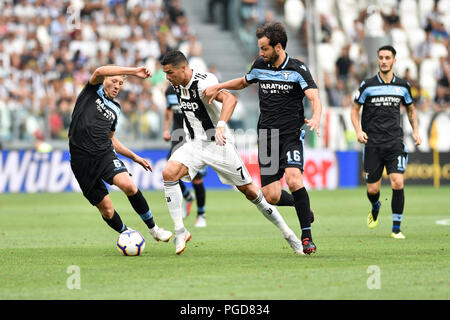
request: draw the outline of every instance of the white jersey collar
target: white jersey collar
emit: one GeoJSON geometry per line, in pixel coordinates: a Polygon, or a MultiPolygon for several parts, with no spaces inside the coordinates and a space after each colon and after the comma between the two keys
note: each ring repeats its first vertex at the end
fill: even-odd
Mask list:
{"type": "Polygon", "coordinates": [[[195,77],[194,77],[196,73],[197,72],[192,69],[191,70],[192,70],[192,74],[191,78],[189,82],[185,87],[181,85],[180,86],[180,87],[185,89],[189,89],[193,82],[195,77]]]}

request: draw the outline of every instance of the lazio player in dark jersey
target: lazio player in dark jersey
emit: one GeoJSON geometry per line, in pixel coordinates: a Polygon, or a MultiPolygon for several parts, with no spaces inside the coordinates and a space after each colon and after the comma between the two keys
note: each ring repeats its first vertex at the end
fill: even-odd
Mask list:
{"type": "Polygon", "coordinates": [[[259,144],[258,149],[262,188],[264,196],[270,204],[283,205],[291,205],[295,207],[302,231],[302,239],[304,251],[307,255],[316,251],[316,245],[312,242],[311,227],[312,221],[309,196],[304,186],[302,174],[304,162],[303,151],[303,142],[304,132],[301,128],[305,124],[319,135],[320,116],[322,108],[317,87],[306,65],[302,62],[289,56],[285,51],[287,40],[287,35],[282,23],[267,23],[257,29],[256,34],[260,51],[260,57],[254,63],[250,71],[243,77],[235,79],[207,88],[204,93],[212,99],[223,89],[238,90],[242,89],[253,83],[259,83],[259,95],[260,115],[258,123],[259,144]],[[313,112],[312,119],[305,119],[302,101],[305,96],[311,101],[313,112]],[[292,194],[282,190],[280,180],[285,175],[286,181],[292,194]]]}
{"type": "Polygon", "coordinates": [[[400,106],[405,105],[408,118],[413,130],[413,137],[417,146],[422,142],[419,134],[417,118],[408,82],[394,75],[393,69],[396,52],[394,48],[388,45],[378,49],[378,59],[379,73],[375,76],[362,82],[351,111],[351,119],[357,135],[358,141],[364,144],[363,160],[364,170],[366,174],[367,194],[372,207],[367,219],[368,227],[372,229],[376,227],[381,204],[379,200],[382,174],[384,167],[389,175],[393,192],[391,204],[393,217],[392,238],[397,239],[406,239],[400,229],[400,225],[403,217],[404,201],[404,179],[403,174],[406,170],[407,158],[407,151],[403,141],[403,132],[400,122],[400,106]],[[360,126],[360,107],[363,107],[360,126]]]}
{"type": "Polygon", "coordinates": [[[246,82],[250,84],[259,83],[260,115],[258,123],[258,129],[278,129],[281,137],[287,136],[293,134],[298,136],[302,127],[305,123],[304,112],[304,107],[302,101],[305,96],[305,92],[309,89],[318,89],[309,71],[303,62],[286,55],[280,67],[274,67],[271,63],[267,63],[263,57],[258,58],[253,64],[250,70],[245,77],[246,82]]]}
{"type": "Polygon", "coordinates": [[[181,143],[184,139],[181,139],[181,135],[184,138],[185,134],[184,135],[183,122],[183,114],[180,108],[177,96],[175,90],[172,85],[169,85],[165,91],[166,103],[166,107],[164,119],[164,140],[168,141],[172,140],[172,147],[173,148],[176,144],[181,143]],[[170,134],[179,129],[183,130],[182,132],[176,134],[177,138],[173,140],[170,134]],[[170,128],[171,123],[172,127],[170,128]]]}
{"type": "Polygon", "coordinates": [[[152,170],[150,163],[137,155],[118,141],[114,135],[121,109],[119,103],[114,100],[123,86],[126,75],[136,76],[143,79],[150,77],[150,72],[146,67],[130,68],[115,66],[104,66],[95,70],[87,83],[77,98],[69,130],[70,161],[72,170],[84,195],[92,205],[97,207],[106,223],[113,229],[120,233],[128,229],[115,209],[109,196],[108,191],[103,181],[117,186],[127,195],[131,205],[148,227],[151,235],[158,241],[168,241],[172,236],[171,232],[158,227],[155,223],[150,209],[141,192],[134,183],[122,161],[117,156],[116,152],[137,162],[146,170],[152,170]]]}
{"type": "MultiPolygon", "coordinates": [[[[164,130],[163,137],[165,141],[171,141],[171,148],[168,157],[169,158],[172,153],[185,142],[185,134],[183,126],[184,117],[179,104],[175,89],[172,85],[169,85],[165,92],[166,102],[166,107],[164,115],[164,130]],[[172,130],[169,129],[172,122],[172,130]]],[[[192,184],[195,191],[195,198],[197,202],[197,218],[194,227],[206,227],[205,209],[206,199],[206,192],[203,179],[206,173],[206,167],[201,170],[198,173],[192,181],[192,184]]],[[[187,218],[190,213],[192,204],[194,197],[181,179],[179,183],[184,200],[184,207],[183,218],[187,218]]]]}

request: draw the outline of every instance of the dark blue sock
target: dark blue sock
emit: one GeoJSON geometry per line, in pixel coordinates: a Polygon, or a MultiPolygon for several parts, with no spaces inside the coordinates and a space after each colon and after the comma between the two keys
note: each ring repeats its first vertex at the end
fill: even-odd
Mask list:
{"type": "Polygon", "coordinates": [[[279,206],[294,206],[295,204],[294,198],[292,194],[291,194],[285,190],[281,190],[281,192],[280,199],[276,205],[279,206]]]}
{"type": "Polygon", "coordinates": [[[393,189],[392,201],[391,202],[393,221],[393,225],[392,230],[395,234],[396,233],[400,232],[400,227],[403,215],[404,205],[404,189],[396,190],[393,189]]]}
{"type": "Polygon", "coordinates": [[[376,194],[371,194],[368,192],[367,191],[367,196],[372,206],[372,215],[375,220],[376,220],[378,215],[381,204],[379,200],[380,194],[380,192],[374,193],[376,194]]]}
{"type": "Polygon", "coordinates": [[[206,196],[206,192],[203,181],[200,183],[193,183],[193,186],[195,191],[197,206],[198,214],[204,214],[205,212],[206,196]]]}
{"type": "Polygon", "coordinates": [[[190,201],[192,200],[192,196],[190,192],[186,187],[183,181],[181,180],[179,180],[179,184],[182,191],[183,198],[188,201],[190,201]]]}
{"type": "Polygon", "coordinates": [[[115,210],[112,218],[110,219],[108,219],[102,216],[103,220],[114,230],[119,233],[120,233],[126,230],[127,229],[126,225],[122,222],[121,218],[117,212],[115,210]]]}
{"type": "Polygon", "coordinates": [[[379,210],[381,206],[381,202],[379,201],[378,201],[374,204],[372,204],[372,212],[375,216],[375,214],[378,215],[379,210]]]}
{"type": "Polygon", "coordinates": [[[393,218],[393,223],[392,232],[396,233],[400,232],[400,226],[402,219],[403,214],[396,214],[394,213],[392,214],[393,218]]]}
{"type": "Polygon", "coordinates": [[[138,190],[136,194],[132,196],[128,196],[128,198],[133,208],[147,226],[151,229],[155,226],[155,223],[150,209],[147,202],[143,196],[140,190],[138,190]]]}
{"type": "Polygon", "coordinates": [[[309,196],[306,190],[303,186],[302,188],[293,192],[292,193],[295,203],[295,207],[297,215],[299,220],[302,233],[301,239],[308,238],[312,241],[311,230],[310,204],[309,196]]]}
{"type": "Polygon", "coordinates": [[[205,213],[205,206],[201,207],[198,207],[197,211],[197,215],[204,215],[205,213]]]}

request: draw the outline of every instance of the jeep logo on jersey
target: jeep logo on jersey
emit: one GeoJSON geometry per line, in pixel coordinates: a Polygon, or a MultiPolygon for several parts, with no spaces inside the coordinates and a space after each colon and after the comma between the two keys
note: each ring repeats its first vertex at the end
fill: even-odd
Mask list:
{"type": "Polygon", "coordinates": [[[198,103],[194,102],[191,102],[181,101],[180,107],[185,110],[190,110],[195,112],[199,107],[198,103]]]}

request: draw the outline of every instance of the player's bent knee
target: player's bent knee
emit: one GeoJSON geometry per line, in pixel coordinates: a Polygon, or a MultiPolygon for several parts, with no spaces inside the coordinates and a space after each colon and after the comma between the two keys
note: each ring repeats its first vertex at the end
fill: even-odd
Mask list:
{"type": "Polygon", "coordinates": [[[103,218],[108,219],[112,219],[112,218],[114,215],[114,207],[106,205],[107,204],[101,204],[101,203],[97,205],[97,207],[101,214],[103,218]]]}
{"type": "Polygon", "coordinates": [[[300,170],[296,171],[286,171],[286,176],[285,174],[286,180],[286,184],[287,184],[290,191],[293,192],[304,187],[302,175],[300,171],[300,170]]]}
{"type": "Polygon", "coordinates": [[[103,217],[109,220],[113,218],[114,214],[114,209],[106,209],[104,210],[100,210],[100,212],[102,216],[103,217]]]}
{"type": "Polygon", "coordinates": [[[138,190],[137,186],[133,183],[129,183],[131,184],[127,184],[121,187],[121,189],[127,196],[131,196],[136,194],[138,190]]]}
{"type": "Polygon", "coordinates": [[[391,182],[392,189],[397,190],[403,189],[404,188],[404,184],[403,181],[394,181],[396,182],[391,182]]]}
{"type": "Polygon", "coordinates": [[[367,192],[370,194],[376,194],[380,191],[381,181],[381,177],[378,181],[371,183],[367,183],[367,192]]]}
{"type": "Polygon", "coordinates": [[[170,162],[168,162],[163,170],[162,174],[164,182],[165,181],[176,181],[180,179],[183,175],[187,174],[188,169],[181,164],[170,162]]]}
{"type": "Polygon", "coordinates": [[[175,181],[175,171],[171,168],[166,166],[163,170],[162,174],[164,182],[165,181],[175,181]]]}
{"type": "Polygon", "coordinates": [[[96,206],[101,214],[103,218],[107,219],[111,219],[114,215],[114,211],[115,212],[113,205],[112,207],[112,203],[109,198],[107,199],[105,198],[98,204],[96,206]]]}
{"type": "Polygon", "coordinates": [[[264,192],[263,190],[263,195],[266,200],[269,204],[275,205],[279,202],[281,194],[275,194],[272,192],[264,192]]]}
{"type": "Polygon", "coordinates": [[[391,177],[390,177],[392,189],[397,189],[395,190],[403,189],[404,185],[404,182],[403,175],[399,174],[395,175],[391,175],[391,177]]]}
{"type": "Polygon", "coordinates": [[[114,177],[113,183],[120,189],[128,196],[134,195],[138,191],[137,187],[129,176],[128,174],[126,175],[121,175],[123,176],[116,175],[118,176],[114,177]]]}
{"type": "Polygon", "coordinates": [[[287,179],[286,177],[286,182],[290,191],[293,192],[300,189],[304,187],[304,185],[301,177],[301,175],[299,179],[298,177],[294,179],[295,178],[287,179]]]}
{"type": "Polygon", "coordinates": [[[116,175],[113,179],[113,184],[123,191],[127,196],[133,195],[137,192],[137,188],[130,176],[128,172],[124,172],[116,175]]]}
{"type": "Polygon", "coordinates": [[[255,200],[258,196],[258,192],[254,190],[250,189],[249,189],[244,193],[247,199],[250,200],[255,200]]]}
{"type": "Polygon", "coordinates": [[[259,190],[253,183],[242,186],[236,186],[238,190],[244,194],[248,200],[254,200],[258,197],[259,191],[259,190]]]}
{"type": "Polygon", "coordinates": [[[377,186],[367,186],[367,192],[370,194],[377,194],[379,191],[379,187],[377,186]]]}
{"type": "Polygon", "coordinates": [[[277,205],[279,201],[279,197],[278,199],[272,198],[267,199],[266,197],[266,201],[270,204],[273,205],[277,205]]]}

